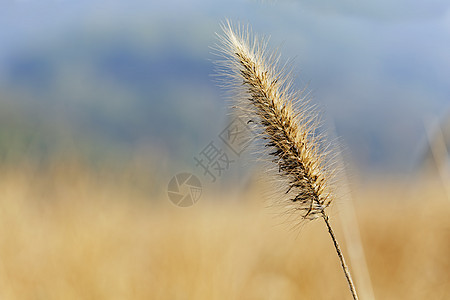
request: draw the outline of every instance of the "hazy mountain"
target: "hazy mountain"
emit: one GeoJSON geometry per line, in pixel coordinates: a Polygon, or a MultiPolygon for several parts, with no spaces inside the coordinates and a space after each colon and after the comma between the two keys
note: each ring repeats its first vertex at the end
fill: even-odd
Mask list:
{"type": "Polygon", "coordinates": [[[216,42],[214,34],[225,17],[252,23],[255,31],[271,35],[271,47],[281,46],[282,58],[297,57],[293,63],[298,88],[308,87],[313,99],[324,113],[325,124],[335,124],[340,139],[347,147],[356,163],[366,169],[406,170],[420,156],[417,152],[424,140],[423,120],[428,116],[439,116],[449,107],[450,49],[450,15],[444,2],[435,1],[428,5],[418,1],[410,3],[414,13],[398,13],[405,4],[398,4],[390,11],[391,4],[365,4],[337,6],[327,1],[281,1],[277,2],[233,1],[228,3],[190,2],[175,1],[152,3],[145,1],[82,1],[74,3],[68,1],[14,2],[0,4],[0,107],[2,127],[0,138],[0,153],[30,151],[36,156],[68,147],[98,157],[118,152],[125,157],[133,155],[135,149],[144,145],[157,155],[176,160],[189,160],[226,125],[226,104],[222,93],[210,76],[214,72],[210,47],[216,42]],[[11,151],[10,140],[14,140],[15,150],[11,151]]]}

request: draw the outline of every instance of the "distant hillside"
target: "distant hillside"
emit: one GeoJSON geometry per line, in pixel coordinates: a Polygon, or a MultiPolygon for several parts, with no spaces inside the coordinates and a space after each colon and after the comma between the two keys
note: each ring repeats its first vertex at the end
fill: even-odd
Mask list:
{"type": "Polygon", "coordinates": [[[11,152],[10,140],[22,140],[13,152],[21,151],[45,156],[58,149],[66,147],[65,143],[71,139],[74,144],[85,143],[78,149],[87,155],[92,155],[99,150],[116,155],[117,151],[126,152],[142,144],[151,144],[162,153],[183,159],[189,159],[198,149],[194,148],[202,140],[219,132],[225,116],[224,104],[220,97],[218,89],[211,81],[212,65],[206,58],[183,51],[184,46],[172,41],[155,52],[153,45],[140,42],[139,37],[131,38],[115,34],[106,39],[107,33],[103,33],[98,36],[85,33],[76,33],[44,47],[22,49],[9,55],[3,70],[0,92],[1,97],[0,106],[4,134],[0,136],[0,152],[11,152]]]}
{"type": "Polygon", "coordinates": [[[336,127],[337,133],[354,163],[364,171],[408,171],[417,162],[424,139],[424,117],[438,115],[449,107],[448,27],[448,17],[435,8],[447,5],[440,2],[426,9],[413,0],[414,13],[405,15],[396,5],[385,3],[375,5],[378,13],[373,16],[363,4],[340,9],[325,10],[328,2],[277,1],[269,4],[264,1],[232,1],[233,5],[196,0],[188,3],[181,2],[113,1],[96,0],[44,5],[34,2],[0,7],[0,42],[3,46],[0,50],[0,155],[6,159],[15,156],[51,157],[55,153],[69,149],[98,161],[110,156],[116,159],[130,159],[136,151],[146,151],[175,163],[192,161],[192,157],[219,133],[226,123],[226,103],[221,90],[209,76],[214,73],[210,48],[215,42],[214,34],[225,17],[250,23],[256,32],[271,36],[270,48],[281,47],[282,60],[297,57],[287,65],[294,67],[295,87],[302,89],[306,86],[315,103],[323,113],[326,126],[336,127]]]}

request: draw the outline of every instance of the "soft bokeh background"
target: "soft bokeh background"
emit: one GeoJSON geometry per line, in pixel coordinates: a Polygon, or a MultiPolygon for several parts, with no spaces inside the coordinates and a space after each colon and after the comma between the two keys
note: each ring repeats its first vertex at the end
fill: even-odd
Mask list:
{"type": "MultiPolygon", "coordinates": [[[[322,223],[318,222],[294,232],[275,226],[258,200],[258,189],[250,180],[238,190],[224,195],[220,182],[207,185],[213,193],[188,210],[180,210],[168,201],[166,191],[168,180],[179,171],[195,171],[194,158],[228,123],[225,95],[210,76],[215,73],[211,48],[217,41],[215,35],[225,18],[253,26],[253,31],[270,37],[272,49],[279,48],[284,59],[293,58],[296,88],[307,88],[323,115],[324,125],[343,147],[349,182],[341,202],[354,200],[355,208],[334,208],[338,233],[348,246],[357,282],[366,298],[393,299],[446,299],[450,298],[449,209],[450,89],[450,2],[443,0],[421,1],[333,1],[325,0],[233,1],[55,0],[4,0],[0,2],[0,254],[0,296],[5,299],[140,299],[284,299],[336,299],[350,296],[322,223]]],[[[227,177],[251,178],[251,172],[244,167],[234,168],[227,177]]]]}
{"type": "Polygon", "coordinates": [[[212,2],[208,1],[31,1],[2,1],[0,13],[0,72],[2,127],[0,154],[7,160],[24,154],[42,159],[62,150],[82,153],[96,161],[107,158],[129,159],[146,146],[162,162],[190,159],[198,150],[198,145],[212,139],[223,126],[226,106],[220,90],[209,76],[214,73],[210,48],[216,42],[215,33],[220,31],[219,25],[225,18],[251,24],[254,31],[271,37],[271,46],[280,48],[284,59],[294,58],[298,88],[308,87],[325,116],[325,121],[335,125],[337,132],[351,152],[353,162],[364,172],[410,172],[420,159],[425,140],[424,119],[444,118],[449,106],[450,50],[450,6],[447,1],[390,1],[355,4],[350,1],[245,1],[212,2]]]}

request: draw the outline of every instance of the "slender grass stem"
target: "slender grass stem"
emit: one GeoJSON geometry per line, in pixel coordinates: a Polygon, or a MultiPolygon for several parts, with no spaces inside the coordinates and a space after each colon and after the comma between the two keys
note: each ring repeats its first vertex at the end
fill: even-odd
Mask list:
{"type": "Polygon", "coordinates": [[[294,211],[300,213],[297,220],[302,221],[313,220],[322,216],[327,226],[335,247],[351,291],[354,300],[358,299],[355,287],[340,248],[325,211],[334,198],[330,184],[333,171],[328,164],[327,154],[321,146],[321,138],[317,136],[318,122],[318,116],[306,107],[307,101],[302,98],[298,98],[298,94],[292,91],[292,80],[289,73],[278,67],[279,56],[266,52],[267,41],[252,35],[248,27],[243,28],[239,26],[235,28],[228,22],[222,26],[225,35],[219,37],[222,42],[218,49],[226,60],[218,61],[218,65],[223,67],[227,80],[224,85],[236,90],[235,100],[246,118],[254,123],[254,128],[259,132],[258,139],[264,143],[264,149],[260,156],[267,157],[276,167],[278,179],[282,181],[285,190],[281,193],[287,197],[286,203],[293,207],[294,211]]]}
{"type": "Polygon", "coordinates": [[[340,260],[341,264],[343,270],[349,286],[351,292],[354,300],[358,300],[358,295],[357,297],[356,289],[353,282],[352,277],[350,273],[339,245],[334,232],[329,221],[329,217],[327,216],[325,212],[323,212],[322,215],[328,229],[328,231],[332,239],[335,249],[340,260]]]}

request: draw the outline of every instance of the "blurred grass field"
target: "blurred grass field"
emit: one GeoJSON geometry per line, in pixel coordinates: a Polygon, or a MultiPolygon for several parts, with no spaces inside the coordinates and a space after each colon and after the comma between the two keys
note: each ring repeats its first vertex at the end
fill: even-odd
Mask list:
{"type": "MultiPolygon", "coordinates": [[[[292,224],[283,223],[249,191],[238,201],[228,201],[226,193],[216,200],[205,196],[192,208],[179,208],[171,204],[163,193],[149,196],[151,189],[137,188],[133,176],[95,172],[76,163],[63,162],[42,170],[27,165],[3,166],[0,176],[0,299],[349,299],[350,295],[336,255],[322,220],[317,220],[299,229],[292,229],[292,224]]],[[[439,185],[421,180],[416,184],[407,184],[391,179],[367,185],[354,185],[351,191],[356,203],[355,208],[376,299],[450,299],[450,203],[439,185]]],[[[339,203],[335,203],[332,211],[332,222],[346,252],[339,216],[339,203]]]]}

